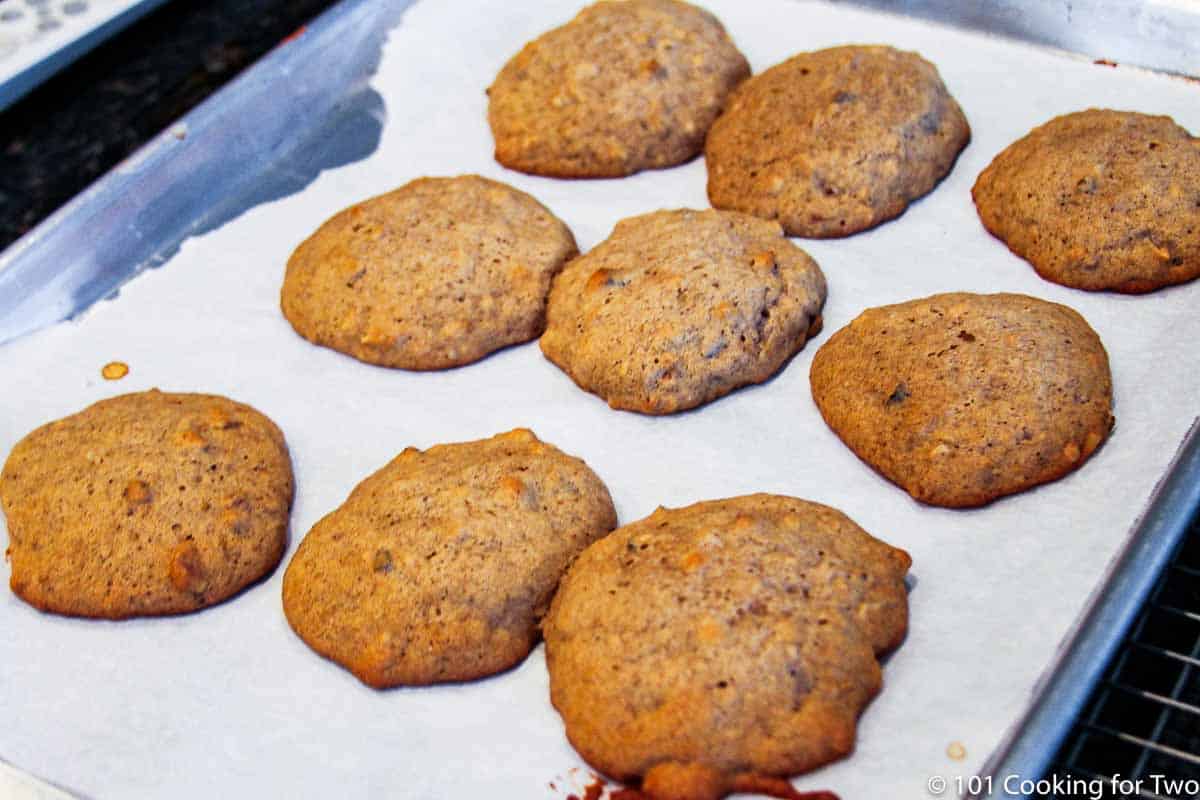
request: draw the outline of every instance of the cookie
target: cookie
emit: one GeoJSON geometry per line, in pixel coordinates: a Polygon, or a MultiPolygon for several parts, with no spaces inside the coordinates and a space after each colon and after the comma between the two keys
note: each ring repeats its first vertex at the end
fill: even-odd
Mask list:
{"type": "Polygon", "coordinates": [[[502,347],[535,339],[544,327],[546,296],[553,276],[578,249],[568,227],[532,197],[509,186],[473,174],[451,178],[423,178],[337,213],[296,249],[289,261],[281,294],[282,312],[298,333],[309,340],[372,364],[415,370],[441,369],[471,363],[502,347]]]}
{"type": "Polygon", "coordinates": [[[923,503],[949,507],[973,507],[1056,479],[1082,466],[1113,428],[1111,376],[1106,352],[1097,334],[1079,314],[1067,307],[1022,295],[952,293],[867,310],[834,335],[815,353],[810,374],[813,399],[828,425],[857,456],[923,503]]]}
{"type": "Polygon", "coordinates": [[[251,407],[223,397],[199,394],[171,394],[153,390],[99,401],[80,412],[38,428],[17,443],[0,473],[0,503],[7,518],[12,592],[40,610],[75,616],[117,619],[188,612],[219,603],[272,571],[284,552],[294,484],[284,435],[269,419],[251,407]]]}
{"type": "Polygon", "coordinates": [[[745,82],[733,95],[727,109],[712,127],[705,149],[710,203],[715,207],[740,211],[779,221],[790,235],[817,238],[841,237],[874,227],[901,214],[912,201],[930,192],[949,171],[971,135],[964,113],[942,82],[935,67],[916,54],[882,46],[845,46],[797,55],[745,82]]]}
{"type": "Polygon", "coordinates": [[[539,440],[531,431],[520,429],[485,440],[437,446],[423,452],[410,448],[358,485],[341,506],[318,522],[301,543],[285,574],[282,604],[291,627],[316,652],[344,666],[365,683],[376,688],[468,680],[493,674],[521,662],[538,640],[538,624],[566,567],[587,545],[616,527],[615,513],[607,488],[584,463],[539,440]]]}
{"type": "Polygon", "coordinates": [[[806,253],[787,240],[777,224],[734,212],[676,210],[655,212],[620,221],[606,241],[569,264],[554,282],[549,304],[547,330],[539,342],[545,355],[584,389],[605,399],[612,407],[652,414],[667,414],[699,406],[749,383],[760,383],[770,377],[819,330],[827,286],[820,268],[806,253]]]}
{"type": "Polygon", "coordinates": [[[489,91],[488,119],[495,139],[495,159],[504,166],[532,174],[574,178],[621,177],[646,169],[672,166],[691,159],[701,151],[708,130],[731,90],[751,73],[747,62],[713,14],[678,0],[625,0],[598,2],[583,9],[572,21],[531,41],[501,69],[489,91]]]}
{"type": "Polygon", "coordinates": [[[979,176],[971,192],[984,227],[1030,264],[1046,280],[1079,289],[1140,294],[1200,277],[1200,141],[1167,117],[1108,110],[1092,109],[1051,119],[1002,151],[979,176]]]}
{"type": "Polygon", "coordinates": [[[912,561],[907,553],[870,536],[839,510],[791,497],[759,494],[665,509],[623,527],[586,549],[567,573],[543,625],[552,702],[563,718],[569,740],[591,766],[626,783],[642,778],[642,790],[652,798],[706,800],[735,791],[779,791],[786,776],[804,772],[848,754],[853,749],[857,717],[882,685],[878,655],[899,645],[907,631],[906,573],[912,561]]]}

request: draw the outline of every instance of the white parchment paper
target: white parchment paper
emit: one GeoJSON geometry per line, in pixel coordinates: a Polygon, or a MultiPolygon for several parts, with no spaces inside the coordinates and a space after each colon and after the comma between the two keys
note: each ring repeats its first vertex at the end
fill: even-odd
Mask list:
{"type": "MultiPolygon", "coordinates": [[[[971,182],[1001,148],[1053,115],[1097,105],[1165,114],[1200,132],[1200,86],[1175,79],[1104,66],[998,40],[824,4],[765,0],[708,0],[758,72],[796,52],[850,42],[881,42],[919,51],[936,64],[970,120],[974,140],[938,189],[894,222],[847,240],[800,242],[823,266],[831,285],[823,333],[770,383],[738,392],[693,413],[659,419],[610,410],[543,359],[535,345],[512,348],[469,367],[429,375],[373,368],[296,337],[277,309],[279,285],[290,250],[332,212],[419,176],[479,172],[528,190],[568,222],[585,251],[605,237],[620,217],[666,207],[706,207],[704,161],[615,181],[560,182],[506,171],[492,161],[484,90],[504,61],[528,39],[572,16],[580,1],[421,0],[391,35],[375,84],[389,110],[381,146],[369,159],[325,174],[299,195],[256,208],[212,234],[189,241],[165,267],[146,273],[83,316],[0,348],[0,454],[35,426],[111,395],[149,388],[222,393],[254,405],[280,423],[290,443],[298,485],[289,553],[315,521],[342,501],[355,484],[406,446],[480,438],[521,425],[586,460],[609,485],[623,523],[655,509],[761,490],[791,494],[840,507],[872,533],[912,553],[911,634],[885,667],[885,689],[863,716],[855,755],[797,780],[797,787],[835,789],[845,798],[925,798],[928,777],[968,775],[978,768],[1015,718],[1160,476],[1200,405],[1200,282],[1138,298],[1078,292],[1045,282],[982,229],[969,198],[971,182]],[[807,376],[814,349],[864,308],[950,290],[1022,292],[1067,304],[1084,314],[1109,349],[1115,378],[1117,427],[1110,441],[1082,470],[1058,482],[975,511],[957,512],[920,506],[864,466],[824,426],[811,399],[807,376]],[[100,380],[99,367],[115,358],[130,363],[132,373],[119,383],[100,380]],[[962,762],[945,755],[952,740],[967,748],[962,762]]],[[[550,704],[541,648],[508,674],[464,685],[378,692],[309,650],[287,627],[280,605],[281,567],[272,577],[220,607],[176,618],[108,623],[42,615],[0,590],[0,758],[97,798],[301,797],[558,798],[587,780],[550,704]]]]}

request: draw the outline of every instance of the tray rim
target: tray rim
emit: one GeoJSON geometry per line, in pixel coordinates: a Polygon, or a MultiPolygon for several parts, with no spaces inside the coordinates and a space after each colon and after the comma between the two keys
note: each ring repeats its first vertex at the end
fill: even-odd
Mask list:
{"type": "Polygon", "coordinates": [[[77,34],[65,29],[46,36],[41,42],[28,46],[26,53],[12,56],[13,64],[4,66],[8,77],[0,81],[0,112],[12,106],[37,87],[86,54],[164,4],[168,0],[125,0],[122,8],[109,12],[102,11],[77,34]]]}

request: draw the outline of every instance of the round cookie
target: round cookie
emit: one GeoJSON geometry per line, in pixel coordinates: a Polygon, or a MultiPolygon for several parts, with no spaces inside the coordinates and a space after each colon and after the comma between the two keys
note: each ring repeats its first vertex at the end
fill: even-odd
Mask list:
{"type": "Polygon", "coordinates": [[[912,561],[907,553],[874,538],[834,508],[785,496],[758,494],[657,511],[647,518],[622,527],[584,551],[566,575],[543,624],[552,703],[562,715],[570,743],[596,769],[628,783],[642,777],[642,792],[660,800],[710,800],[734,791],[775,791],[788,786],[782,780],[846,755],[853,749],[857,717],[882,684],[878,655],[899,645],[907,629],[906,573],[912,561]]]}
{"type": "Polygon", "coordinates": [[[651,213],[619,221],[608,239],[567,266],[553,284],[548,310],[548,326],[539,343],[545,355],[584,389],[605,398],[611,407],[663,415],[702,405],[741,386],[767,380],[819,330],[827,286],[820,268],[806,253],[787,240],[776,223],[733,212],[676,210],[651,213]]]}
{"type": "Polygon", "coordinates": [[[971,134],[962,110],[944,86],[935,67],[916,54],[882,46],[845,46],[797,55],[744,82],[711,129],[705,148],[710,203],[715,207],[736,210],[779,221],[790,235],[818,238],[846,236],[875,226],[901,214],[912,201],[931,191],[950,170],[971,134]]]}
{"type": "Polygon", "coordinates": [[[952,293],[867,310],[834,335],[815,353],[810,375],[813,398],[827,424],[857,456],[923,503],[949,507],[971,507],[1057,479],[1082,465],[1113,428],[1111,376],[1106,352],[1096,333],[1078,313],[1067,307],[1022,295],[952,293]]]}
{"type": "Polygon", "coordinates": [[[581,550],[616,527],[615,513],[607,488],[584,463],[539,440],[531,431],[520,429],[485,440],[437,446],[423,452],[411,447],[358,485],[341,506],[319,521],[305,537],[284,574],[283,607],[291,627],[316,652],[346,667],[364,683],[378,688],[467,680],[494,674],[522,661],[539,638],[537,627],[565,569],[581,550]]]}
{"type": "Polygon", "coordinates": [[[749,65],[713,14],[679,0],[626,0],[598,2],[583,9],[574,19],[527,44],[501,69],[489,91],[488,119],[495,139],[495,159],[506,167],[533,174],[577,178],[626,176],[644,169],[668,167],[689,160],[702,150],[706,133],[734,87],[750,74],[749,65]]]}
{"type": "Polygon", "coordinates": [[[1054,118],[1003,150],[979,176],[972,192],[979,216],[987,230],[1028,261],[1044,279],[1077,289],[1143,293],[1200,277],[1200,141],[1167,117],[1108,110],[1092,109],[1054,118]]]}
{"type": "Polygon", "coordinates": [[[282,432],[266,417],[251,407],[219,396],[151,391],[104,399],[78,413],[40,427],[16,444],[0,473],[0,503],[7,518],[12,591],[40,610],[78,616],[116,619],[188,612],[218,603],[274,570],[285,548],[294,485],[290,460],[282,432]]]}
{"type": "Polygon", "coordinates": [[[544,326],[546,296],[553,276],[577,250],[571,231],[534,198],[509,186],[473,174],[451,178],[421,178],[391,192],[345,209],[326,222],[292,253],[281,293],[282,312],[298,333],[309,340],[372,364],[416,370],[441,369],[471,363],[502,347],[536,338],[544,326]]]}

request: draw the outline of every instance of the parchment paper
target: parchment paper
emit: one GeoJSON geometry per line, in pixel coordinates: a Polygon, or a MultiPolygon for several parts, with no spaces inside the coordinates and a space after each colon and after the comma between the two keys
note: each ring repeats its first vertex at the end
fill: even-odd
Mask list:
{"type": "MultiPolygon", "coordinates": [[[[847,240],[799,242],[821,263],[831,284],[825,331],[770,383],[733,394],[693,413],[658,419],[617,411],[578,389],[532,345],[512,348],[465,368],[427,375],[374,368],[300,340],[277,310],[285,259],[296,244],[338,209],[422,175],[480,172],[533,193],[570,224],[585,251],[605,237],[620,217],[664,207],[706,207],[704,161],[620,180],[577,182],[532,178],[494,164],[484,91],[503,62],[527,40],[573,15],[580,0],[498,3],[481,0],[421,0],[392,34],[375,85],[387,102],[388,120],[379,150],[367,160],[325,174],[301,194],[258,208],[184,247],[165,267],[147,272],[81,318],[0,347],[0,453],[36,426],[111,395],[154,387],[220,393],[253,404],[281,424],[291,447],[299,487],[287,560],[308,528],[403,447],[475,439],[523,425],[588,462],[609,485],[623,523],[656,508],[757,491],[785,492],[842,508],[870,532],[912,553],[911,634],[885,667],[885,690],[863,715],[854,756],[797,780],[799,788],[833,788],[845,798],[924,798],[929,776],[972,775],[1014,721],[1197,412],[1200,283],[1138,297],[1083,293],[1047,283],[983,231],[968,196],[973,179],[1001,148],[1054,115],[1095,105],[1167,114],[1200,132],[1200,87],[1185,81],[1088,62],[999,40],[824,4],[763,0],[707,0],[758,71],[800,51],[850,42],[882,42],[919,51],[934,62],[967,113],[975,136],[948,179],[898,220],[847,240]],[[920,506],[859,462],[823,424],[810,397],[808,373],[814,349],[866,307],[951,290],[1022,292],[1067,304],[1084,314],[1109,349],[1114,371],[1117,427],[1110,441],[1080,472],[1042,488],[966,513],[920,506]],[[114,358],[130,363],[132,373],[119,383],[102,381],[99,367],[114,358]],[[967,758],[953,762],[945,752],[952,740],[966,745],[967,758]]],[[[0,590],[0,757],[76,791],[100,798],[190,797],[560,797],[587,780],[549,701],[542,650],[505,675],[464,685],[378,692],[313,653],[289,630],[279,604],[282,569],[219,608],[175,618],[108,623],[42,615],[0,590]]]]}

